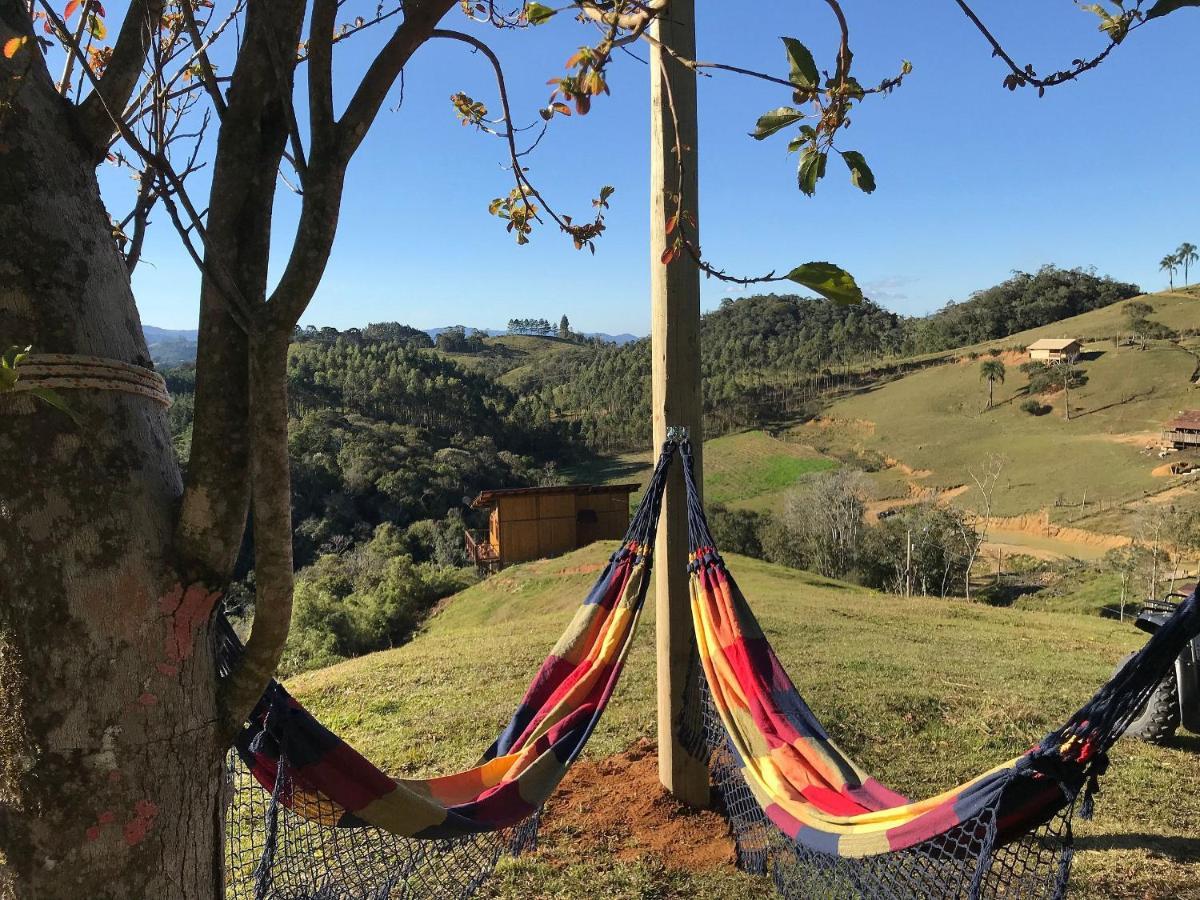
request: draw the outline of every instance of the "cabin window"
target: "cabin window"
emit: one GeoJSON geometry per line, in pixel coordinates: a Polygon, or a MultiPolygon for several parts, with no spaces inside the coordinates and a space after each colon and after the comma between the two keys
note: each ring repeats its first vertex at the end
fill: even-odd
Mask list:
{"type": "Polygon", "coordinates": [[[595,524],[599,521],[597,512],[592,509],[581,509],[577,511],[576,520],[577,524],[595,524]]]}

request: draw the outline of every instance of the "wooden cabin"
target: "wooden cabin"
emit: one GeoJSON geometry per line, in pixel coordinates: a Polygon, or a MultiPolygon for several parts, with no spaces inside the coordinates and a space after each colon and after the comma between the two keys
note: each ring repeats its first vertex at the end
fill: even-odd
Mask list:
{"type": "Polygon", "coordinates": [[[630,495],[640,487],[635,484],[614,485],[573,485],[484,491],[471,502],[472,509],[490,509],[487,534],[466,532],[467,556],[481,569],[494,570],[515,563],[559,555],[603,539],[621,539],[624,535],[630,522],[630,495]]]}
{"type": "Polygon", "coordinates": [[[1068,338],[1045,338],[1036,341],[1028,347],[1030,359],[1036,361],[1051,362],[1075,358],[1082,352],[1082,345],[1079,340],[1068,338]]]}
{"type": "Polygon", "coordinates": [[[1180,413],[1176,418],[1165,424],[1162,438],[1164,443],[1171,445],[1177,449],[1200,448],[1200,410],[1189,410],[1180,413]]]}

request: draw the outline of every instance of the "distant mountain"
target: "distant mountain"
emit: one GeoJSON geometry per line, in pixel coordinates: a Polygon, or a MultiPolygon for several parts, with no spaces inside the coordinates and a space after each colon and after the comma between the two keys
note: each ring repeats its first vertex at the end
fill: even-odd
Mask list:
{"type": "Polygon", "coordinates": [[[613,334],[594,332],[592,333],[585,333],[585,337],[599,339],[619,345],[624,345],[641,339],[642,336],[638,336],[630,333],[613,334]]]}
{"type": "MultiPolygon", "coordinates": [[[[195,362],[198,332],[194,329],[167,329],[149,325],[144,325],[143,330],[152,360],[161,367],[195,362]]],[[[612,334],[600,332],[585,333],[585,337],[601,340],[622,346],[640,339],[639,336],[630,333],[612,334]]],[[[481,330],[491,337],[507,334],[505,329],[477,329],[467,326],[446,326],[425,330],[435,341],[439,333],[455,327],[464,327],[468,334],[476,330],[481,330]]]]}
{"type": "Polygon", "coordinates": [[[194,329],[187,330],[167,329],[146,325],[143,330],[151,357],[155,364],[160,367],[171,366],[194,362],[196,357],[198,331],[194,329]]]}
{"type": "MultiPolygon", "coordinates": [[[[587,332],[582,335],[588,338],[601,340],[619,345],[623,345],[640,339],[640,337],[629,333],[613,334],[598,332],[587,332]]],[[[439,334],[451,328],[463,327],[468,334],[476,331],[481,331],[492,337],[508,334],[507,330],[484,328],[476,328],[469,326],[454,325],[424,330],[435,340],[439,334]]]]}
{"type": "Polygon", "coordinates": [[[143,325],[143,332],[147,342],[176,341],[196,341],[198,337],[198,331],[194,329],[185,330],[173,329],[166,329],[148,325],[143,325]]]}

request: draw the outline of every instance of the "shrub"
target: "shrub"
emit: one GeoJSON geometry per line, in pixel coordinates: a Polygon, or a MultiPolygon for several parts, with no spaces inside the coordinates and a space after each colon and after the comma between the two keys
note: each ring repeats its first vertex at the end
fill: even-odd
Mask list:
{"type": "Polygon", "coordinates": [[[291,630],[281,665],[284,675],[331,664],[340,660],[399,645],[407,641],[436,602],[467,587],[476,577],[471,570],[439,565],[434,562],[416,562],[406,551],[407,536],[394,526],[387,524],[380,526],[370,542],[343,553],[322,553],[313,564],[297,573],[291,630]]]}
{"type": "Polygon", "coordinates": [[[1022,411],[1034,416],[1040,416],[1045,414],[1050,411],[1050,407],[1033,398],[1029,398],[1021,403],[1020,408],[1022,411]]]}
{"type": "Polygon", "coordinates": [[[903,594],[907,579],[914,594],[944,596],[964,593],[971,547],[979,538],[960,510],[931,503],[920,503],[903,509],[865,532],[859,568],[863,584],[903,594]]]}
{"type": "Polygon", "coordinates": [[[760,559],[764,557],[760,531],[769,516],[747,510],[730,509],[720,503],[711,503],[708,510],[708,519],[717,547],[726,552],[736,553],[760,559]]]}

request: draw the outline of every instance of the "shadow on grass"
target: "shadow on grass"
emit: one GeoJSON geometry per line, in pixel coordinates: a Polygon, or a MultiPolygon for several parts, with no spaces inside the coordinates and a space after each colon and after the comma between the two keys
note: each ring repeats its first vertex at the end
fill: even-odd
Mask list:
{"type": "Polygon", "coordinates": [[[1144,850],[1152,854],[1164,857],[1174,862],[1200,862],[1200,837],[1168,836],[1143,833],[1128,833],[1126,834],[1103,834],[1076,836],[1075,841],[1076,850],[1144,850]]]}
{"type": "Polygon", "coordinates": [[[649,476],[649,458],[645,462],[611,457],[599,457],[581,464],[564,468],[561,473],[572,482],[585,482],[601,484],[624,480],[639,480],[642,475],[649,476]]]}
{"type": "Polygon", "coordinates": [[[1076,419],[1106,410],[1126,405],[1130,403],[1147,399],[1154,395],[1155,391],[1154,386],[1144,391],[1127,396],[1120,400],[1098,407],[1081,411],[1073,410],[1072,417],[1076,419]]]}

